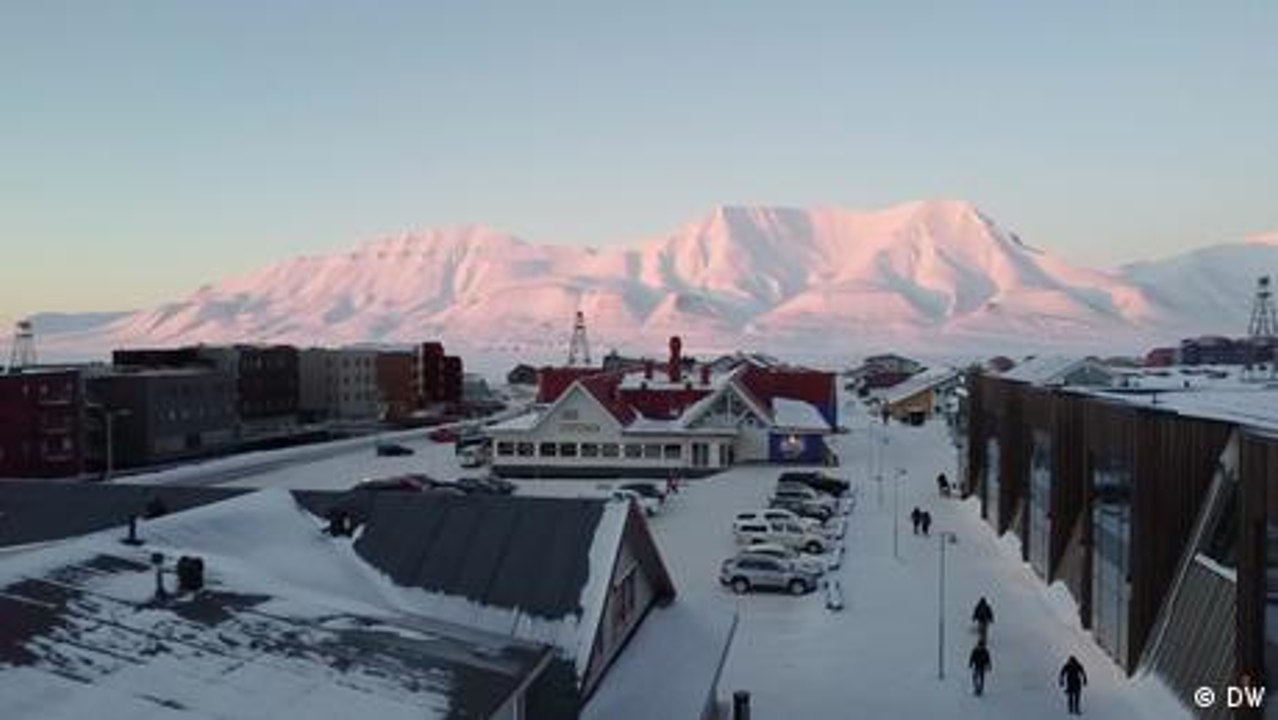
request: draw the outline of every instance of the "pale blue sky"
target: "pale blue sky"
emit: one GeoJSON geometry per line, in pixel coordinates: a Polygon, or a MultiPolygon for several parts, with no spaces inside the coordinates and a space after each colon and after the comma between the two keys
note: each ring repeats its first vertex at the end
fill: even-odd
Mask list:
{"type": "Polygon", "coordinates": [[[1278,227],[1278,3],[1136,2],[756,2],[504,3],[224,1],[215,2],[44,1],[0,4],[0,318],[46,309],[119,309],[176,297],[199,284],[297,254],[345,247],[368,237],[407,229],[480,222],[538,241],[600,244],[661,234],[725,202],[872,207],[925,197],[967,198],[1028,240],[1079,262],[1108,265],[1278,227]]]}

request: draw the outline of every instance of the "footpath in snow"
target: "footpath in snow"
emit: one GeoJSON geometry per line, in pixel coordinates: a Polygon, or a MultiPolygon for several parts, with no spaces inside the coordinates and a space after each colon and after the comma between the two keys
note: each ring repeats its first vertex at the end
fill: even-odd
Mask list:
{"type": "Polygon", "coordinates": [[[996,537],[974,501],[939,497],[934,481],[938,471],[956,477],[956,454],[942,422],[916,428],[896,424],[873,427],[849,405],[853,432],[833,439],[844,461],[839,474],[850,477],[860,500],[850,518],[842,567],[830,574],[842,584],[844,608],[837,612],[826,609],[824,592],[797,598],[780,594],[734,595],[716,581],[719,563],[736,550],[730,530],[733,513],[764,506],[779,470],[773,467],[743,467],[686,487],[651,524],[683,601],[736,606],[741,622],[720,686],[726,696],[739,689],[749,689],[757,718],[988,718],[1067,717],[1065,699],[1056,683],[1058,670],[1071,653],[1079,658],[1090,676],[1081,707],[1086,717],[1118,720],[1191,718],[1163,685],[1149,678],[1128,679],[1079,626],[1059,587],[1049,590],[1020,559],[1014,544],[996,537]],[[996,620],[989,635],[993,666],[983,697],[973,697],[966,658],[977,640],[970,619],[973,606],[983,594],[992,604],[996,620]],[[938,534],[953,531],[958,542],[947,545],[945,680],[938,679],[938,534]],[[915,505],[933,514],[931,537],[914,536],[908,514],[915,505]],[[867,450],[876,442],[882,447],[883,489],[868,478],[867,450]],[[902,469],[898,500],[899,559],[894,558],[892,478],[902,469]]]}

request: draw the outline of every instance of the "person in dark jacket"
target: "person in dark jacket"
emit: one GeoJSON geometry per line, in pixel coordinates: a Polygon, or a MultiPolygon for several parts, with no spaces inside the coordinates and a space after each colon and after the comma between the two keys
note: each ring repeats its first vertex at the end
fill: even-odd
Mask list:
{"type": "Polygon", "coordinates": [[[1065,688],[1069,714],[1080,715],[1081,688],[1087,684],[1087,675],[1082,665],[1072,654],[1063,666],[1059,675],[1058,684],[1065,688]]]}
{"type": "Polygon", "coordinates": [[[930,512],[926,511],[922,511],[921,515],[920,524],[922,534],[926,536],[929,534],[932,518],[930,512]]]}
{"type": "Polygon", "coordinates": [[[973,612],[972,619],[978,629],[980,642],[986,642],[988,638],[988,627],[993,623],[994,619],[992,608],[987,601],[983,595],[978,601],[973,612]]]}
{"type": "Polygon", "coordinates": [[[951,487],[945,474],[943,472],[938,475],[936,480],[938,491],[941,496],[948,496],[950,493],[951,487]]]}
{"type": "Polygon", "coordinates": [[[974,694],[978,696],[983,695],[986,674],[992,671],[992,662],[990,654],[984,641],[979,641],[972,651],[969,658],[969,668],[971,669],[974,694]]]}
{"type": "Polygon", "coordinates": [[[913,533],[916,535],[920,534],[920,524],[921,526],[923,512],[917,506],[912,509],[910,516],[913,528],[913,533]]]}

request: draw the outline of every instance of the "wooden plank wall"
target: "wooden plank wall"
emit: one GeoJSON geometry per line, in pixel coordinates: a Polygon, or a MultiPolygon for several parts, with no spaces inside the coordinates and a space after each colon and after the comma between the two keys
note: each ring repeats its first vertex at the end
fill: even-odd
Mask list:
{"type": "Polygon", "coordinates": [[[1270,521],[1278,522],[1278,437],[1251,432],[1243,434],[1240,449],[1240,534],[1239,538],[1237,640],[1236,651],[1239,677],[1246,675],[1255,684],[1273,684],[1267,681],[1278,680],[1278,667],[1266,667],[1265,614],[1267,563],[1267,526],[1270,521]]]}

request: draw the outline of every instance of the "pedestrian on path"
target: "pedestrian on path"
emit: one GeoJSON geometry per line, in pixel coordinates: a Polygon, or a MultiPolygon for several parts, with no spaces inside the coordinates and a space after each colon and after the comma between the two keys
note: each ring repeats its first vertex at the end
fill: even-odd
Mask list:
{"type": "Polygon", "coordinates": [[[983,595],[978,601],[974,609],[972,618],[978,629],[980,643],[988,642],[988,627],[993,623],[994,619],[992,608],[987,601],[983,595]]]}
{"type": "Polygon", "coordinates": [[[971,653],[969,659],[969,667],[972,672],[973,691],[976,696],[983,695],[986,674],[992,671],[992,662],[990,654],[984,641],[979,641],[971,653]]]}
{"type": "Polygon", "coordinates": [[[922,511],[921,516],[920,525],[923,536],[928,536],[929,534],[932,518],[930,512],[926,511],[922,511]]]}
{"type": "Polygon", "coordinates": [[[950,484],[944,472],[938,474],[936,481],[938,489],[938,493],[942,496],[949,496],[951,488],[950,484]]]}
{"type": "Polygon", "coordinates": [[[1085,670],[1076,657],[1071,655],[1060,671],[1058,684],[1065,688],[1069,714],[1080,715],[1081,688],[1087,684],[1087,678],[1085,670]]]}
{"type": "Polygon", "coordinates": [[[910,515],[913,528],[913,534],[918,535],[920,534],[920,527],[922,522],[923,512],[915,505],[910,515]]]}

